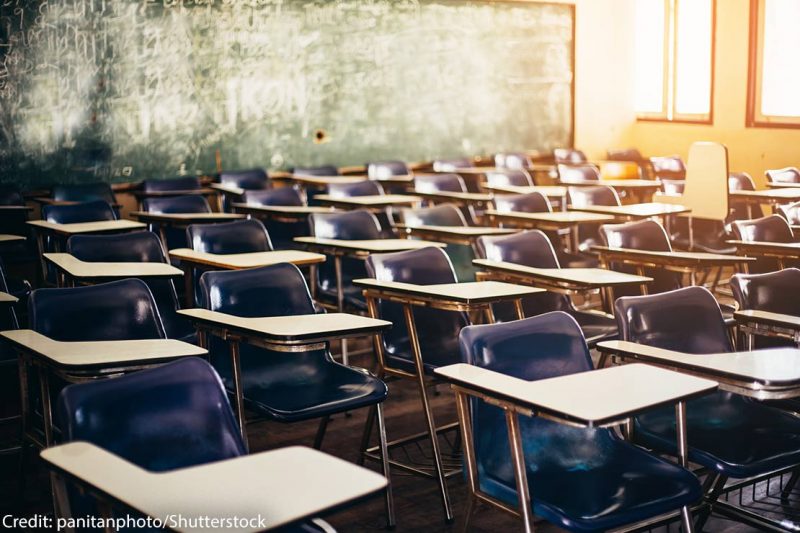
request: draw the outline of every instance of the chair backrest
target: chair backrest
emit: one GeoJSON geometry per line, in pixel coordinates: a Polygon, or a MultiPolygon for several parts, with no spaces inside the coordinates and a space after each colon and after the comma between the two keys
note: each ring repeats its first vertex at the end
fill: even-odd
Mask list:
{"type": "Polygon", "coordinates": [[[433,161],[432,167],[435,172],[453,172],[460,168],[470,168],[474,166],[473,161],[467,157],[458,157],[460,158],[442,159],[433,161]]]}
{"type": "Polygon", "coordinates": [[[42,218],[49,222],[62,224],[116,220],[117,216],[113,208],[106,202],[101,200],[73,204],[61,205],[46,205],[42,207],[42,218]]]}
{"type": "Polygon", "coordinates": [[[384,191],[380,184],[372,180],[365,180],[360,182],[350,183],[332,183],[327,186],[327,191],[330,196],[336,198],[345,198],[363,196],[383,195],[384,191]]]}
{"type": "Polygon", "coordinates": [[[192,176],[186,176],[182,177],[170,179],[146,180],[142,184],[144,192],[184,191],[201,189],[201,184],[199,178],[192,176]]]}
{"type": "Polygon", "coordinates": [[[530,230],[510,235],[494,236],[483,236],[478,239],[478,247],[484,257],[489,260],[514,263],[536,268],[560,268],[556,253],[549,238],[541,230],[530,230]]]}
{"type": "Polygon", "coordinates": [[[612,248],[624,248],[651,251],[667,252],[672,251],[671,243],[665,230],[658,222],[650,219],[637,221],[620,224],[605,224],[601,226],[600,232],[606,245],[612,248]]]}
{"type": "Polygon", "coordinates": [[[757,219],[733,221],[732,225],[736,233],[740,240],[751,242],[758,241],[780,243],[788,243],[794,241],[792,230],[788,222],[782,217],[778,215],[771,215],[757,219]]]}
{"type": "Polygon", "coordinates": [[[729,174],[728,183],[729,191],[755,191],[756,189],[755,183],[752,177],[747,172],[733,172],[729,174]]]}
{"type": "Polygon", "coordinates": [[[446,203],[431,207],[423,208],[403,208],[401,211],[401,218],[407,226],[412,227],[428,225],[441,226],[466,226],[468,225],[461,211],[455,205],[446,203]]]}
{"type": "Polygon", "coordinates": [[[495,166],[500,168],[517,169],[525,169],[533,167],[533,161],[529,154],[522,152],[507,152],[505,153],[499,153],[494,155],[495,166]]]}
{"type": "Polygon", "coordinates": [[[497,211],[502,212],[510,212],[514,211],[519,212],[535,213],[544,212],[552,212],[552,207],[546,196],[538,192],[518,195],[496,195],[494,198],[494,204],[497,211]]]}
{"type": "Polygon", "coordinates": [[[315,314],[315,309],[305,279],[300,271],[294,264],[282,263],[263,267],[243,270],[213,271],[204,272],[200,279],[200,284],[203,300],[202,304],[204,308],[243,317],[285,316],[292,315],[315,314]]]}
{"type": "Polygon", "coordinates": [[[149,231],[141,231],[115,235],[72,235],[67,242],[67,252],[83,261],[92,262],[153,262],[162,263],[166,261],[160,240],[157,235],[149,231]]]}
{"type": "Polygon", "coordinates": [[[380,224],[375,216],[367,210],[355,210],[346,212],[326,213],[312,213],[309,218],[312,235],[321,238],[351,240],[379,239],[381,235],[380,224]]]}
{"type": "Polygon", "coordinates": [[[588,187],[568,187],[567,192],[567,203],[575,208],[594,206],[618,206],[622,204],[617,191],[611,187],[603,185],[588,187]]]}
{"type": "Polygon", "coordinates": [[[600,170],[595,164],[581,164],[571,165],[559,164],[557,167],[560,181],[565,183],[587,181],[600,181],[600,170]]]}
{"type": "Polygon", "coordinates": [[[681,157],[677,155],[670,156],[662,156],[650,157],[649,159],[656,177],[659,178],[668,178],[682,180],[686,178],[686,167],[681,157]]]}
{"type": "Polygon", "coordinates": [[[253,190],[266,189],[268,185],[268,173],[262,168],[254,168],[252,169],[233,171],[225,171],[219,174],[219,180],[221,184],[234,186],[246,190],[253,190]]]}
{"type": "Polygon", "coordinates": [[[194,251],[220,254],[232,254],[269,251],[274,250],[267,230],[259,220],[253,219],[245,219],[226,223],[214,224],[200,224],[190,225],[187,229],[187,239],[194,251]]]}
{"type": "Polygon", "coordinates": [[[262,206],[300,206],[304,205],[303,199],[299,191],[293,187],[279,187],[281,188],[258,190],[249,190],[244,193],[244,203],[251,205],[262,206]]]}
{"type": "Polygon", "coordinates": [[[45,288],[32,291],[28,302],[30,328],[58,341],[130,340],[167,338],[154,298],[148,286],[141,280],[131,278],[97,285],[68,288],[45,288]]]}
{"type": "Polygon", "coordinates": [[[144,211],[157,214],[182,213],[211,213],[212,211],[208,202],[203,196],[197,195],[186,195],[182,196],[145,198],[142,203],[142,207],[144,211]]]}
{"type": "Polygon", "coordinates": [[[697,354],[730,352],[732,348],[719,305],[713,295],[705,287],[692,286],[658,294],[617,298],[615,305],[615,312],[621,339],[659,348],[697,354]]]}
{"type": "Polygon", "coordinates": [[[294,167],[293,174],[311,176],[333,176],[340,175],[339,169],[335,166],[331,165],[320,165],[322,166],[304,167],[294,167]]]}
{"type": "Polygon", "coordinates": [[[690,146],[686,177],[686,181],[683,193],[679,198],[667,197],[660,199],[680,204],[691,208],[692,219],[701,219],[725,221],[729,214],[728,165],[728,154],[727,149],[723,144],[712,142],[695,142],[690,146]]]}
{"type": "Polygon", "coordinates": [[[397,160],[387,160],[385,161],[378,161],[370,162],[366,164],[368,176],[372,179],[377,179],[377,180],[389,178],[396,176],[405,176],[411,174],[410,170],[405,162],[397,160]]]}
{"type": "Polygon", "coordinates": [[[155,368],[132,373],[118,378],[101,380],[68,386],[61,392],[56,412],[57,421],[64,441],[89,441],[147,470],[160,472],[218,461],[244,455],[246,451],[226,394],[218,375],[208,363],[198,358],[186,358],[155,368]]]}
{"type": "Polygon", "coordinates": [[[101,200],[111,204],[116,203],[115,196],[109,184],[101,182],[99,183],[77,184],[71,184],[57,185],[53,187],[52,194],[53,199],[57,201],[78,202],[83,202],[101,200]]]}
{"type": "Polygon", "coordinates": [[[415,189],[420,192],[426,193],[445,192],[467,192],[467,188],[462,178],[457,174],[417,174],[414,179],[415,189]]]}
{"type": "Polygon", "coordinates": [[[645,159],[637,148],[627,148],[623,149],[607,149],[607,159],[611,161],[632,161],[639,162],[645,160],[645,159]]]}
{"type": "Polygon", "coordinates": [[[800,170],[796,167],[786,167],[779,169],[773,169],[764,171],[768,181],[778,183],[796,183],[800,184],[800,170]]]}
{"type": "Polygon", "coordinates": [[[787,268],[779,271],[761,274],[736,274],[731,278],[730,283],[734,298],[740,309],[765,311],[796,316],[800,316],[800,299],[796,297],[800,288],[800,269],[794,268],[787,268]]]}
{"type": "Polygon", "coordinates": [[[572,148],[555,148],[553,152],[554,159],[557,164],[561,163],[574,164],[586,163],[588,159],[583,151],[572,148]]]}
{"type": "Polygon", "coordinates": [[[786,205],[777,206],[777,213],[787,220],[791,225],[800,225],[800,202],[795,202],[790,204],[786,205]]]}
{"type": "Polygon", "coordinates": [[[533,180],[528,172],[523,169],[510,169],[502,172],[488,172],[485,174],[487,182],[490,186],[505,186],[509,185],[516,186],[533,186],[534,184],[533,180]]]}

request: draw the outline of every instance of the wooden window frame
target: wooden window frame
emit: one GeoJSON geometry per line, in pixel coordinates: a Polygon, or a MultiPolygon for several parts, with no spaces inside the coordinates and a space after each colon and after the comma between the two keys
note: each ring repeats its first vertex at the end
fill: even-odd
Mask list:
{"type": "Polygon", "coordinates": [[[750,0],[749,39],[747,88],[746,127],[753,128],[800,129],[800,117],[762,115],[760,111],[761,97],[763,46],[764,35],[763,26],[765,4],[764,0],[750,0]]]}
{"type": "Polygon", "coordinates": [[[680,2],[676,0],[665,0],[664,4],[665,14],[665,41],[663,62],[664,74],[664,82],[662,102],[663,108],[660,113],[637,113],[636,120],[640,122],[651,122],[674,123],[709,125],[713,124],[714,112],[715,68],[716,48],[716,25],[717,0],[711,0],[711,43],[710,50],[711,58],[710,65],[709,110],[708,114],[683,114],[675,112],[675,87],[677,83],[677,69],[675,65],[677,53],[677,14],[680,2]]]}

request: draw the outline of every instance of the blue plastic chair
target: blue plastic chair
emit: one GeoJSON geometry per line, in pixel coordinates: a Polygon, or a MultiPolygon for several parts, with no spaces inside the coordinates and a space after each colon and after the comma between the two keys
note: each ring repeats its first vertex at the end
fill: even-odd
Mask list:
{"type": "MultiPolygon", "coordinates": [[[[159,238],[153,232],[135,232],[126,234],[110,236],[104,235],[74,235],[67,241],[67,251],[80,260],[90,262],[144,262],[167,263],[159,238]]],[[[176,312],[180,306],[175,285],[172,279],[149,279],[144,279],[151,291],[158,307],[165,329],[167,337],[193,343],[195,342],[195,333],[192,324],[176,312]]]]}
{"type": "MultiPolygon", "coordinates": [[[[786,219],[776,214],[752,220],[735,220],[731,224],[735,236],[742,241],[753,242],[790,243],[795,242],[792,229],[786,219]]],[[[754,273],[764,273],[779,270],[787,266],[798,266],[798,261],[760,257],[752,264],[746,264],[747,271],[754,273]]]]}
{"type": "Polygon", "coordinates": [[[533,186],[534,184],[533,180],[529,173],[521,167],[517,169],[510,169],[500,172],[488,172],[485,174],[487,182],[490,186],[505,186],[509,185],[516,186],[533,186]]]}
{"type": "Polygon", "coordinates": [[[378,180],[390,178],[394,176],[405,176],[411,174],[411,171],[405,162],[397,160],[386,160],[384,161],[374,161],[366,164],[367,174],[370,179],[378,180]]]}
{"type": "Polygon", "coordinates": [[[566,183],[586,181],[600,181],[600,170],[595,164],[574,164],[570,165],[564,164],[558,164],[557,167],[559,179],[562,183],[566,183]]]}
{"type": "MultiPolygon", "coordinates": [[[[691,472],[622,440],[610,429],[573,427],[537,417],[518,417],[533,513],[558,526],[573,531],[603,531],[641,522],[695,503],[703,494],[698,480],[691,472]]],[[[460,349],[463,362],[529,381],[545,379],[592,370],[592,363],[578,323],[565,313],[555,312],[508,323],[466,327],[460,333],[460,349]]],[[[515,508],[519,503],[514,472],[511,467],[510,444],[504,411],[483,401],[471,399],[472,431],[480,492],[515,508]]],[[[471,495],[467,516],[469,520],[475,497],[471,495]]]]}
{"type": "MultiPolygon", "coordinates": [[[[186,195],[182,196],[162,197],[145,198],[142,202],[142,210],[149,213],[160,214],[189,213],[212,213],[211,208],[207,200],[199,195],[186,195]]],[[[187,247],[185,229],[169,226],[162,228],[160,224],[152,223],[148,229],[164,236],[167,250],[187,247]]]]}
{"type": "Polygon", "coordinates": [[[453,172],[460,168],[470,168],[475,166],[470,157],[458,157],[454,158],[442,159],[433,160],[432,167],[435,172],[453,172]]]}
{"type": "MultiPolygon", "coordinates": [[[[301,247],[294,242],[294,237],[306,236],[310,235],[308,220],[279,220],[271,218],[261,219],[270,236],[276,249],[297,248],[301,247]]],[[[257,190],[250,190],[245,192],[243,202],[249,205],[260,206],[301,206],[305,205],[303,198],[299,191],[293,187],[281,187],[273,189],[257,190]]]]}
{"type": "MultiPolygon", "coordinates": [[[[411,227],[427,225],[442,226],[468,226],[467,220],[457,206],[448,203],[444,203],[432,207],[420,208],[402,208],[401,213],[401,219],[405,225],[411,227]]],[[[458,281],[464,282],[469,281],[474,281],[477,269],[471,264],[476,255],[473,246],[469,245],[448,243],[445,249],[452,262],[456,272],[458,281]]]]}
{"type": "MultiPolygon", "coordinates": [[[[365,372],[348,367],[333,360],[328,347],[306,352],[278,352],[242,343],[239,352],[244,405],[260,417],[279,422],[290,423],[313,419],[321,419],[314,446],[321,449],[329,416],[364,407],[375,407],[378,418],[384,476],[389,477],[389,465],[383,421],[382,404],[389,390],[382,381],[365,372]]],[[[205,272],[200,279],[203,308],[243,317],[288,316],[314,314],[315,308],[304,278],[296,266],[285,263],[259,268],[236,271],[205,272]]],[[[230,352],[224,340],[212,335],[209,345],[212,362],[229,390],[233,389],[233,376],[230,352]]],[[[390,489],[387,489],[387,510],[389,526],[394,524],[390,489]]]]}
{"type": "Polygon", "coordinates": [[[143,181],[142,185],[144,192],[160,192],[183,191],[200,190],[201,186],[200,180],[194,176],[185,176],[181,177],[168,179],[153,179],[143,181]]]}
{"type": "Polygon", "coordinates": [[[339,169],[333,165],[319,165],[321,166],[301,167],[294,167],[292,171],[295,175],[318,176],[335,176],[340,175],[339,169]]]}
{"type": "Polygon", "coordinates": [[[77,184],[72,184],[54,185],[52,192],[52,198],[57,201],[66,202],[83,202],[100,200],[112,205],[116,204],[116,199],[112,189],[108,183],[101,182],[99,183],[77,184]]]}
{"type": "Polygon", "coordinates": [[[584,152],[573,148],[557,148],[553,150],[553,156],[556,164],[577,164],[586,163],[588,160],[584,152]]]}

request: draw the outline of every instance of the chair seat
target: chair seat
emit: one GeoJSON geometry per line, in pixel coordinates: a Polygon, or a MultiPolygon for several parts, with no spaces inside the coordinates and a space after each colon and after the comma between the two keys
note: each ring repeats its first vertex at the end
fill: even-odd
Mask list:
{"type": "Polygon", "coordinates": [[[567,312],[576,319],[586,339],[587,344],[591,349],[599,342],[605,340],[612,340],[618,338],[618,328],[615,318],[597,313],[593,313],[580,311],[567,312]]]}
{"type": "MultiPolygon", "coordinates": [[[[744,478],[800,463],[800,419],[788,413],[728,392],[718,392],[687,403],[687,429],[690,452],[690,460],[733,478],[744,478]]],[[[645,446],[669,453],[676,453],[675,420],[674,409],[668,407],[637,417],[635,433],[637,441],[645,446]]]]}
{"type": "MultiPolygon", "coordinates": [[[[569,427],[537,418],[536,424],[523,430],[528,478],[534,513],[552,523],[572,531],[602,531],[637,522],[669,512],[680,506],[689,505],[699,500],[701,496],[700,484],[693,474],[609,434],[607,430],[595,430],[569,427]],[[542,442],[543,432],[547,441],[545,447],[542,442]]],[[[506,479],[484,478],[482,489],[500,500],[513,505],[517,503],[511,460],[507,459],[506,479]]]]}
{"type": "MultiPolygon", "coordinates": [[[[356,370],[332,361],[327,361],[321,364],[290,364],[272,367],[264,373],[251,368],[245,372],[244,395],[247,407],[277,421],[286,422],[293,422],[317,418],[382,402],[387,397],[387,387],[382,381],[364,372],[356,370]]],[[[271,354],[261,352],[261,357],[270,357],[271,354]]]]}

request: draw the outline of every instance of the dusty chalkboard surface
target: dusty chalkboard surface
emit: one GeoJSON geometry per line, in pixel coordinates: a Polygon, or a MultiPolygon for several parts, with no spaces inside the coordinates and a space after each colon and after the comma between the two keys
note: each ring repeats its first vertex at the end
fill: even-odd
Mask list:
{"type": "Polygon", "coordinates": [[[214,152],[220,149],[224,168],[326,164],[350,165],[381,158],[416,160],[517,149],[548,149],[572,142],[574,6],[528,2],[392,0],[0,0],[0,181],[28,186],[90,180],[127,181],[214,170],[214,152]]]}

